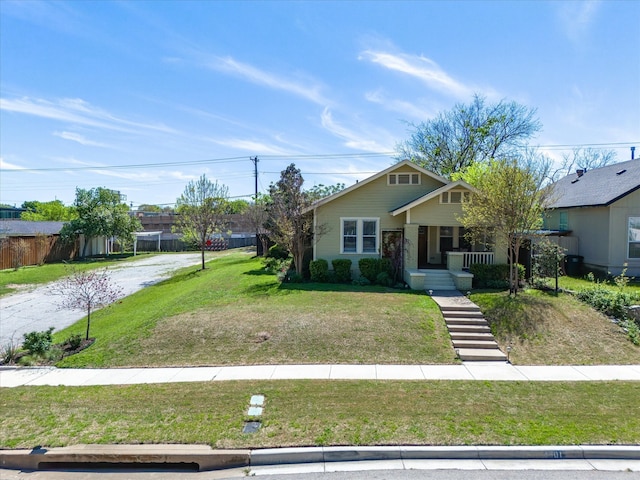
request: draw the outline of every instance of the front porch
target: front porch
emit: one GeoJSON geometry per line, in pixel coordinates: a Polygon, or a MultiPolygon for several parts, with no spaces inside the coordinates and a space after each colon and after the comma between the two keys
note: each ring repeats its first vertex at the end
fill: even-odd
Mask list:
{"type": "Polygon", "coordinates": [[[446,252],[446,269],[422,268],[405,268],[404,273],[404,280],[411,289],[416,290],[430,290],[435,291],[442,290],[446,291],[451,290],[455,290],[466,291],[471,290],[472,286],[473,275],[468,271],[470,265],[477,263],[486,264],[494,264],[494,252],[446,252]]]}

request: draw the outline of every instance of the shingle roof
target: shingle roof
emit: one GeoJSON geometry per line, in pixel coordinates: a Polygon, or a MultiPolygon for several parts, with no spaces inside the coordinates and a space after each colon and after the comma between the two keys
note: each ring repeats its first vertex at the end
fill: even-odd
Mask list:
{"type": "Polygon", "coordinates": [[[554,192],[554,200],[550,208],[564,208],[594,206],[607,206],[640,188],[640,158],[587,171],[580,177],[575,173],[568,175],[553,184],[554,192]]]}
{"type": "Polygon", "coordinates": [[[50,235],[59,233],[65,222],[47,221],[33,221],[11,220],[0,220],[0,235],[19,236],[34,236],[38,234],[43,234],[50,235]]]}

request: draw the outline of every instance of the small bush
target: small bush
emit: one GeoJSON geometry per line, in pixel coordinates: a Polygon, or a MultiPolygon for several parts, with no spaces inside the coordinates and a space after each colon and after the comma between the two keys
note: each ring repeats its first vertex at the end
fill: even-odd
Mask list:
{"type": "Polygon", "coordinates": [[[328,263],[325,259],[319,259],[311,261],[309,266],[310,272],[310,278],[312,282],[328,282],[328,274],[329,270],[328,263]]]}
{"type": "Polygon", "coordinates": [[[39,332],[35,331],[24,334],[23,348],[29,351],[31,355],[42,356],[51,348],[52,342],[52,333],[55,327],[51,327],[46,331],[39,332]]]}
{"type": "Polygon", "coordinates": [[[390,275],[386,272],[380,272],[376,277],[376,283],[380,285],[389,287],[393,285],[393,281],[390,275]]]}
{"type": "Polygon", "coordinates": [[[291,270],[293,271],[289,271],[286,277],[285,281],[289,283],[303,283],[304,279],[303,275],[300,274],[295,271],[291,270]]]}
{"type": "Polygon", "coordinates": [[[15,363],[16,359],[18,358],[19,344],[11,338],[5,345],[0,348],[0,364],[11,364],[15,363]]]}
{"type": "MultiPolygon", "coordinates": [[[[372,283],[377,283],[381,284],[377,279],[381,273],[386,273],[388,277],[393,277],[393,266],[391,260],[387,258],[364,258],[359,260],[358,264],[361,275],[367,278],[372,283]]],[[[386,277],[382,277],[385,283],[382,285],[387,285],[386,277]]]]}
{"type": "Polygon", "coordinates": [[[276,258],[272,257],[265,257],[264,260],[265,270],[269,273],[277,275],[281,272],[286,272],[290,267],[292,260],[291,258],[281,259],[276,258]]]}
{"type": "MultiPolygon", "coordinates": [[[[509,264],[471,264],[469,271],[474,275],[473,284],[475,288],[492,288],[501,289],[509,287],[509,264]]],[[[525,269],[523,265],[518,264],[518,276],[520,280],[523,280],[525,276],[525,269]]]]}
{"type": "Polygon", "coordinates": [[[268,257],[276,259],[283,260],[287,259],[289,256],[289,252],[284,248],[277,244],[276,244],[269,248],[268,255],[268,257]]]}
{"type": "Polygon", "coordinates": [[[599,284],[593,286],[579,291],[576,296],[580,300],[588,304],[597,310],[607,315],[620,319],[627,319],[627,311],[626,307],[631,305],[638,300],[638,296],[624,291],[613,291],[599,284]]]}
{"type": "Polygon", "coordinates": [[[78,334],[73,334],[68,338],[66,342],[72,350],[76,350],[81,346],[83,338],[82,335],[78,334]]]}
{"type": "Polygon", "coordinates": [[[332,266],[335,273],[336,281],[339,283],[346,283],[351,281],[351,269],[352,261],[349,259],[333,259],[332,262],[332,266]]]}
{"type": "Polygon", "coordinates": [[[363,286],[367,286],[371,284],[371,283],[366,277],[361,275],[361,276],[354,280],[352,281],[353,285],[363,286]]]}

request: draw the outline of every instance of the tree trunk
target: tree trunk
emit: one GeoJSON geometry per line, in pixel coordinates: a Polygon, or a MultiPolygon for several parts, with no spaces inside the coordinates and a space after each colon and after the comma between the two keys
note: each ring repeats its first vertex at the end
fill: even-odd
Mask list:
{"type": "Polygon", "coordinates": [[[88,307],[87,322],[86,336],[85,339],[87,340],[89,339],[90,325],[90,319],[91,309],[92,308],[88,307]]]}
{"type": "Polygon", "coordinates": [[[205,245],[206,244],[202,243],[201,250],[201,260],[202,270],[206,269],[205,268],[205,245]]]}

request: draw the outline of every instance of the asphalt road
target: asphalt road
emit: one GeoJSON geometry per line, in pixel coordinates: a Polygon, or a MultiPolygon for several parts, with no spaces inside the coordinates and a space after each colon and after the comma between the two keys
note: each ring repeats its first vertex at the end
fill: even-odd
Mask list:
{"type": "MultiPolygon", "coordinates": [[[[0,346],[6,346],[8,342],[21,343],[23,339],[23,334],[33,331],[43,331],[53,326],[56,331],[64,328],[85,317],[87,312],[79,310],[64,310],[59,308],[60,297],[51,293],[52,283],[35,288],[31,288],[0,297],[0,346]]],[[[189,253],[185,254],[170,254],[154,255],[121,262],[109,267],[112,282],[122,288],[125,296],[130,295],[141,289],[170,277],[172,272],[183,267],[200,264],[201,258],[200,253],[189,253]]]]}

